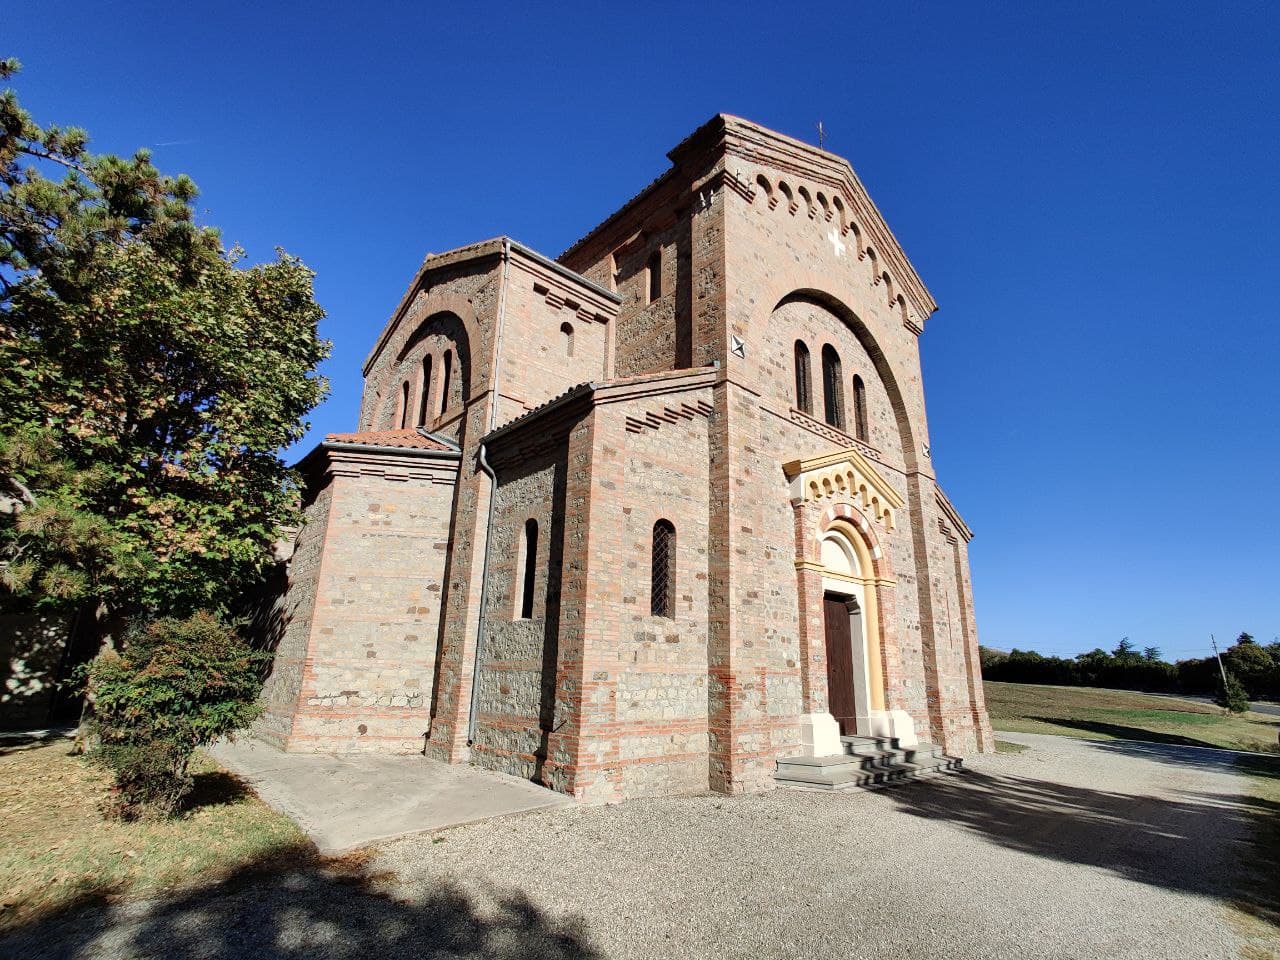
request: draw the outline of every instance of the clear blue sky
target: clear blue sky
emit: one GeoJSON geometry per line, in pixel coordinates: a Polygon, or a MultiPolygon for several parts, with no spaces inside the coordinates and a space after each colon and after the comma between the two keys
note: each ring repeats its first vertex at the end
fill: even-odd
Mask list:
{"type": "Polygon", "coordinates": [[[952,3],[900,4],[848,2],[808,8],[735,4],[573,5],[384,3],[28,3],[6,17],[2,51],[25,62],[15,86],[39,120],[87,126],[97,150],[125,152],[147,144],[164,171],[189,173],[202,188],[202,215],[259,260],[280,244],[313,267],[335,353],[326,368],[333,395],[315,414],[312,436],[355,427],[362,360],[424,254],[504,233],[554,256],[666,167],[665,151],[716,111],[732,112],[810,141],[821,118],[832,150],[849,157],[941,306],[922,339],[935,463],[944,486],[978,534],[970,549],[982,642],[1069,654],[1128,637],[1176,656],[1203,654],[1209,633],[1280,635],[1280,414],[1275,371],[1280,358],[1280,3],[952,3]]]}

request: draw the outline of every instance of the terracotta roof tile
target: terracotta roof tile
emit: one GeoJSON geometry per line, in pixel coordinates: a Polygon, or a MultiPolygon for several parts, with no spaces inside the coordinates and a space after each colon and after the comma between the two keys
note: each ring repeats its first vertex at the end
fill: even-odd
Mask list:
{"type": "Polygon", "coordinates": [[[334,433],[326,435],[326,441],[373,446],[396,447],[410,449],[449,451],[457,449],[413,428],[373,431],[364,431],[349,433],[334,433]]]}

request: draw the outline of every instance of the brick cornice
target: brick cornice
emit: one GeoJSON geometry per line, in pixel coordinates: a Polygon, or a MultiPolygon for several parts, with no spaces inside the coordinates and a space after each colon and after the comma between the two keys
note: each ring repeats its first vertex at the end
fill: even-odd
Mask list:
{"type": "MultiPolygon", "coordinates": [[[[866,232],[870,241],[909,300],[916,316],[929,317],[938,306],[848,160],[737,117],[725,116],[722,134],[725,152],[729,157],[763,165],[788,173],[795,177],[839,191],[853,217],[866,232]]],[[[745,171],[738,172],[732,160],[726,160],[726,168],[749,186],[752,179],[745,171]]]]}
{"type": "MultiPolygon", "coordinates": [[[[430,287],[431,275],[465,265],[472,265],[483,268],[497,265],[503,254],[504,246],[510,250],[512,262],[531,275],[549,291],[554,287],[563,300],[573,300],[589,318],[604,322],[616,316],[621,299],[618,295],[575,273],[567,267],[508,237],[499,237],[436,254],[428,253],[384,327],[362,367],[362,373],[367,376],[375,360],[398,328],[419,292],[430,287]]],[[[463,308],[446,305],[457,314],[463,308]]]]}
{"type": "Polygon", "coordinates": [[[973,539],[974,533],[965,522],[949,499],[935,481],[934,491],[937,504],[942,511],[944,516],[954,530],[968,543],[973,539]]]}
{"type": "Polygon", "coordinates": [[[396,481],[423,480],[450,485],[456,484],[461,455],[456,451],[385,447],[329,442],[325,442],[316,447],[297,465],[310,484],[317,485],[333,477],[372,477],[396,481]]]}

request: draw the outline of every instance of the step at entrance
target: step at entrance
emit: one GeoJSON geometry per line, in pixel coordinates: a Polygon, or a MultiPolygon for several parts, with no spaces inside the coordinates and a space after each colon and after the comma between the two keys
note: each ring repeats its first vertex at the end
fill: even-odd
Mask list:
{"type": "Polygon", "coordinates": [[[828,757],[797,756],[778,760],[774,778],[779,785],[805,789],[830,790],[879,787],[962,770],[961,758],[947,756],[937,745],[922,743],[909,747],[902,747],[895,738],[846,736],[841,738],[845,753],[828,757]]]}

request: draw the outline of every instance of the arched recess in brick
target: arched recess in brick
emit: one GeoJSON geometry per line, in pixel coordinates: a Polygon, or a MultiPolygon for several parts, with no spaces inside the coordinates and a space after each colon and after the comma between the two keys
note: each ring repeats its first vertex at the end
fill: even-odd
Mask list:
{"type": "MultiPolygon", "coordinates": [[[[407,295],[396,315],[388,322],[373,351],[366,360],[362,371],[366,379],[360,429],[373,429],[385,424],[390,414],[387,410],[387,398],[392,397],[407,369],[405,362],[417,362],[427,351],[421,344],[430,331],[428,325],[438,317],[451,316],[455,324],[455,355],[467,357],[464,399],[472,389],[484,385],[488,376],[487,358],[483,350],[476,356],[470,346],[485,342],[471,299],[461,293],[439,287],[419,290],[415,295],[407,295]]],[[[410,289],[411,293],[423,283],[420,275],[410,289]]],[[[464,380],[455,377],[461,389],[464,380]]],[[[445,345],[437,351],[442,356],[445,345]]],[[[435,361],[438,369],[440,356],[435,361]]]]}
{"type": "Polygon", "coordinates": [[[410,330],[397,351],[391,371],[393,382],[395,377],[418,384],[417,407],[422,407],[420,391],[426,384],[423,374],[425,357],[434,357],[435,371],[433,389],[444,389],[447,381],[449,397],[435,397],[427,406],[429,423],[437,410],[447,412],[458,409],[462,401],[469,397],[471,388],[471,362],[470,339],[466,326],[460,317],[450,311],[439,311],[428,316],[410,330]],[[444,374],[444,357],[451,354],[449,375],[446,382],[444,374]]]}
{"type": "Polygon", "coordinates": [[[917,469],[918,465],[914,439],[914,431],[903,395],[891,365],[866,324],[846,305],[836,297],[819,289],[806,288],[796,290],[779,298],[770,313],[790,303],[810,303],[820,307],[837,317],[854,335],[869,357],[886,391],[900,438],[905,465],[908,471],[917,469]]]}

